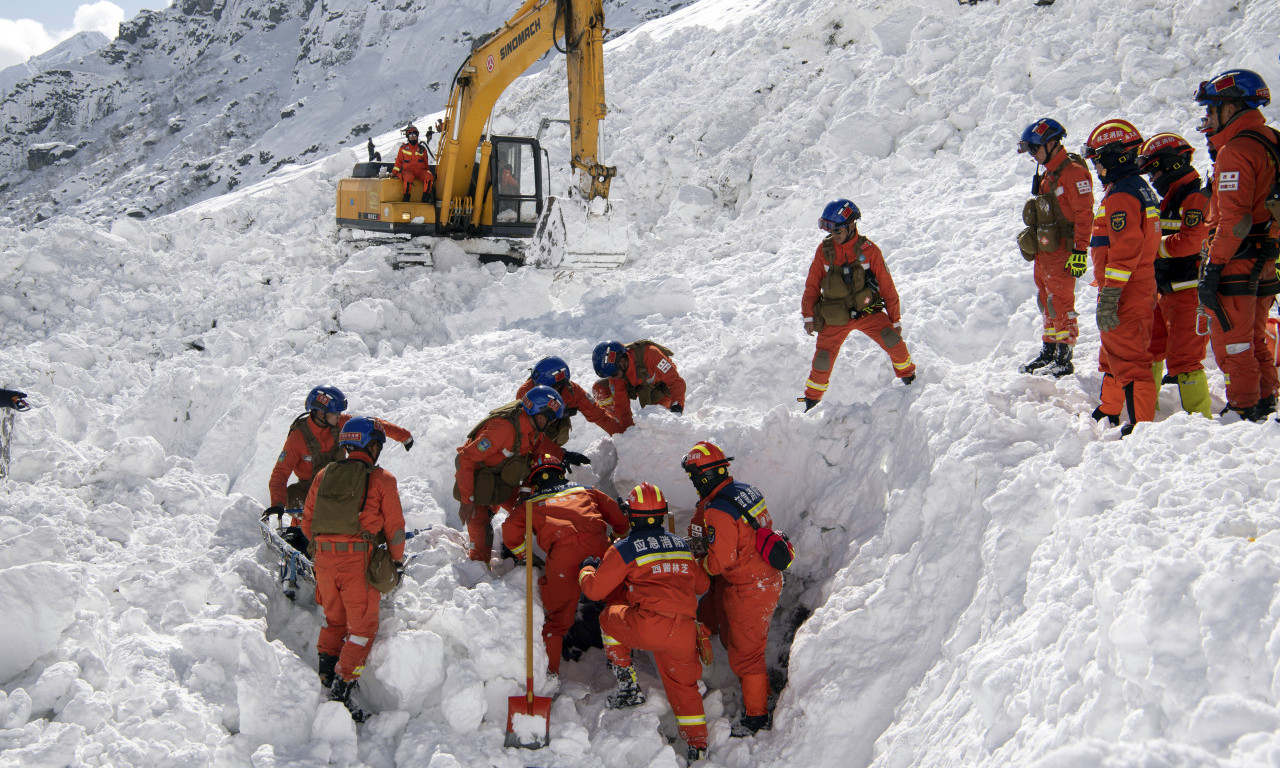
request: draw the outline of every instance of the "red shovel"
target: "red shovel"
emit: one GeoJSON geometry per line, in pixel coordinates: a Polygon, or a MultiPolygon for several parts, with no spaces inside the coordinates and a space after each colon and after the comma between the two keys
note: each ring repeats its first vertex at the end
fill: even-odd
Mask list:
{"type": "Polygon", "coordinates": [[[533,692],[533,613],[532,598],[534,581],[533,576],[533,525],[532,500],[525,502],[526,514],[525,549],[526,593],[526,691],[524,695],[510,697],[505,740],[505,746],[538,749],[549,744],[549,717],[552,698],[535,696],[533,692]]]}

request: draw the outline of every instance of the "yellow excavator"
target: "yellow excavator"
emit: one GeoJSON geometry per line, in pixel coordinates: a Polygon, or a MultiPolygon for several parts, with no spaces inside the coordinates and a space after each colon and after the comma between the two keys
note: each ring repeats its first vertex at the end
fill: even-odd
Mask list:
{"type": "Polygon", "coordinates": [[[625,258],[626,224],[607,196],[617,169],[600,163],[600,122],[607,113],[604,96],[603,61],[604,16],[601,0],[526,0],[503,27],[478,39],[454,79],[445,115],[438,124],[434,187],[423,203],[416,182],[406,202],[402,181],[389,175],[392,163],[379,162],[370,140],[370,162],[357,163],[352,176],[338,182],[336,221],[350,240],[400,238],[396,266],[431,265],[433,249],[448,239],[483,260],[548,267],[605,268],[619,266],[625,258]],[[540,133],[552,120],[543,118],[538,137],[492,135],[490,131],[493,106],[507,87],[553,47],[567,55],[571,165],[576,177],[566,196],[550,195],[549,169],[544,169],[540,133]]]}

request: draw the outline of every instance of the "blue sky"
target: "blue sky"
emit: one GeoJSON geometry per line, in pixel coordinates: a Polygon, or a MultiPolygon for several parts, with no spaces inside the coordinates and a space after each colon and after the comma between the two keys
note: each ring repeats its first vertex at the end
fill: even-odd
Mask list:
{"type": "Polygon", "coordinates": [[[170,0],[35,0],[0,0],[0,69],[21,63],[32,56],[40,54],[75,33],[91,29],[102,32],[112,39],[116,36],[120,21],[131,18],[144,8],[158,9],[168,5],[170,0]]]}

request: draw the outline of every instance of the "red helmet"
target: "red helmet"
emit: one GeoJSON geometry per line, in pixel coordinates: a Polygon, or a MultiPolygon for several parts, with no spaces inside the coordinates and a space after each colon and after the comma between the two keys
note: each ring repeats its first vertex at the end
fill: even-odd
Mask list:
{"type": "Polygon", "coordinates": [[[566,469],[563,461],[550,454],[542,454],[533,464],[528,481],[530,486],[537,488],[544,485],[556,482],[561,482],[565,479],[566,469]]]}
{"type": "Polygon", "coordinates": [[[1143,139],[1136,127],[1126,120],[1118,119],[1109,119],[1098,125],[1089,136],[1084,148],[1084,157],[1091,159],[1102,159],[1104,154],[1116,158],[1109,165],[1118,165],[1132,160],[1137,149],[1141,147],[1143,139]]]}
{"type": "Polygon", "coordinates": [[[657,487],[648,482],[642,482],[631,490],[627,502],[628,513],[634,517],[648,517],[652,518],[668,514],[668,504],[661,490],[657,487]]]}
{"type": "Polygon", "coordinates": [[[701,497],[705,497],[729,478],[728,467],[733,457],[726,456],[722,449],[709,441],[702,441],[694,445],[681,462],[681,466],[686,472],[701,497]]]}
{"type": "Polygon", "coordinates": [[[1138,162],[1143,172],[1149,174],[1164,173],[1188,168],[1195,149],[1182,137],[1173,133],[1159,133],[1146,140],[1139,150],[1138,162]]]}

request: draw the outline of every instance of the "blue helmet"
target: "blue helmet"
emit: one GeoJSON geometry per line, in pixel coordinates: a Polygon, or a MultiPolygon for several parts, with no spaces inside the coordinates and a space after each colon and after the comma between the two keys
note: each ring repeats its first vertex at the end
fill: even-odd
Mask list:
{"type": "Polygon", "coordinates": [[[1062,141],[1067,135],[1065,130],[1061,124],[1051,118],[1042,118],[1027,126],[1022,133],[1017,148],[1020,154],[1030,152],[1052,140],[1062,141]]]}
{"type": "Polygon", "coordinates": [[[544,358],[536,363],[531,370],[531,378],[536,385],[548,386],[558,390],[570,382],[570,371],[568,365],[562,358],[553,356],[544,358]]]}
{"type": "Polygon", "coordinates": [[[339,414],[345,411],[348,405],[345,397],[341,391],[336,387],[324,385],[313,388],[306,398],[306,411],[318,410],[339,414]]]}
{"type": "Polygon", "coordinates": [[[1248,108],[1259,108],[1270,104],[1269,89],[1261,76],[1250,70],[1232,69],[1224,72],[1207,81],[1201,82],[1195,96],[1196,102],[1203,106],[1209,106],[1232,102],[1240,102],[1248,108]]]}
{"type": "Polygon", "coordinates": [[[373,420],[365,417],[356,417],[347,421],[343,426],[338,438],[338,444],[350,449],[366,449],[371,442],[385,444],[386,435],[373,420]]]}
{"type": "Polygon", "coordinates": [[[548,413],[552,419],[559,419],[564,414],[564,403],[558,392],[553,388],[543,385],[538,385],[531,388],[520,401],[524,411],[528,416],[533,417],[541,413],[548,413]]]}
{"type": "Polygon", "coordinates": [[[822,213],[818,226],[824,231],[831,232],[840,227],[860,219],[860,211],[854,203],[847,199],[837,199],[827,204],[822,213]]]}
{"type": "Polygon", "coordinates": [[[610,378],[617,375],[619,368],[619,362],[626,354],[626,348],[618,341],[611,340],[598,343],[593,352],[592,359],[595,372],[599,377],[610,378]]]}

